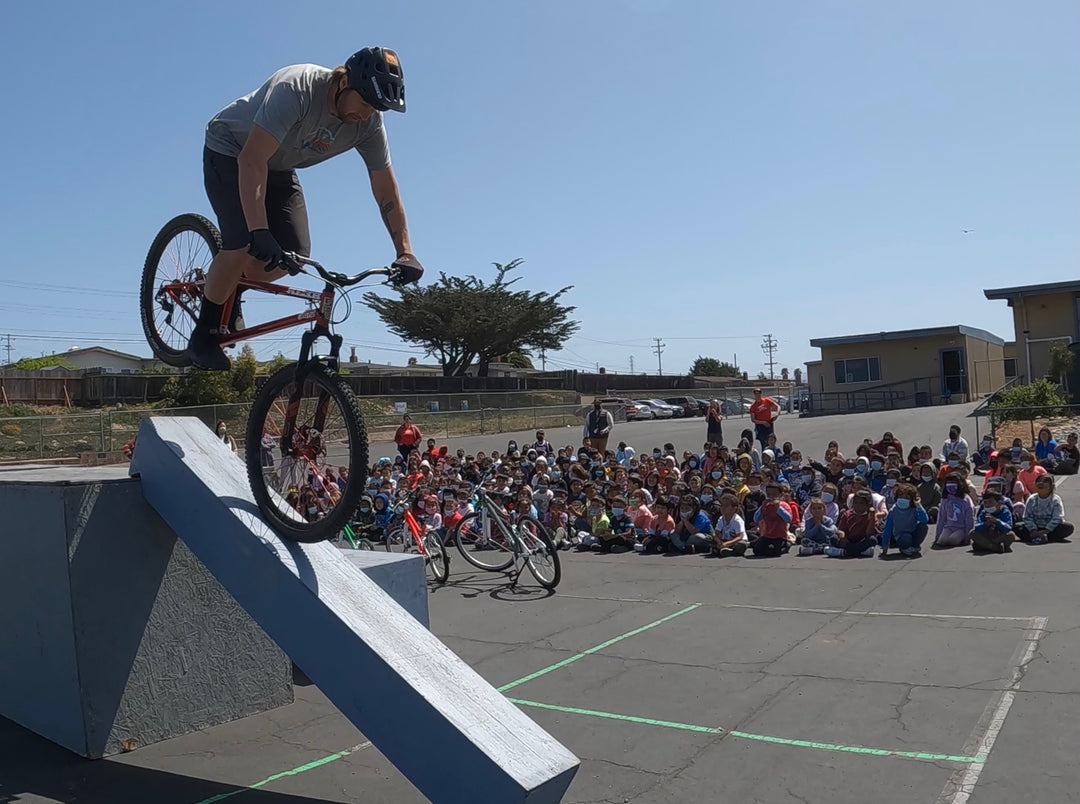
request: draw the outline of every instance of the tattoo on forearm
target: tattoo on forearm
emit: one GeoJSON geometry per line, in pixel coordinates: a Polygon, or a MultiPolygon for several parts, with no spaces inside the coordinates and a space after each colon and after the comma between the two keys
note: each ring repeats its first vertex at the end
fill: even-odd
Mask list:
{"type": "Polygon", "coordinates": [[[394,200],[391,200],[381,205],[380,209],[383,220],[387,227],[390,228],[389,216],[398,208],[394,200]]]}

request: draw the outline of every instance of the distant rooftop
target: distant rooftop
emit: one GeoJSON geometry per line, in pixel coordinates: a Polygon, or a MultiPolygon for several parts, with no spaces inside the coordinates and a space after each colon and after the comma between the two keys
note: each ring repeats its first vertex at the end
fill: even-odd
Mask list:
{"type": "Polygon", "coordinates": [[[888,341],[961,334],[1001,346],[1005,343],[1003,339],[987,331],[963,325],[955,325],[943,327],[905,330],[813,339],[809,340],[812,347],[835,346],[842,345],[888,341]]]}
{"type": "Polygon", "coordinates": [[[1044,284],[1019,286],[984,290],[985,297],[989,300],[1010,300],[1030,296],[1036,296],[1057,293],[1080,292],[1080,279],[1044,284]]]}

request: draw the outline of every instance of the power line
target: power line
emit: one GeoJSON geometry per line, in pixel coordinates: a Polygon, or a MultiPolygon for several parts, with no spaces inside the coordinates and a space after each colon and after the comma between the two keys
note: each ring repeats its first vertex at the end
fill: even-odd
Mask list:
{"type": "Polygon", "coordinates": [[[773,357],[778,348],[778,343],[771,334],[763,335],[761,348],[768,358],[766,364],[769,368],[769,380],[775,379],[775,373],[774,368],[777,362],[773,357]]]}
{"type": "Polygon", "coordinates": [[[656,353],[658,361],[658,376],[662,376],[662,353],[666,344],[662,343],[661,338],[654,338],[655,344],[652,350],[656,353]]]}

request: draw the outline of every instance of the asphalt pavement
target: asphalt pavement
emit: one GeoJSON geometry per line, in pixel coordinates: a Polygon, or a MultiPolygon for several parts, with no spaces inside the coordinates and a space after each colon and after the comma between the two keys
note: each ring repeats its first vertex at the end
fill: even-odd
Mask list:
{"type": "MultiPolygon", "coordinates": [[[[975,556],[966,548],[926,552],[920,560],[834,559],[818,556],[751,559],[563,553],[564,579],[554,596],[526,583],[513,590],[497,575],[472,572],[455,556],[448,585],[430,590],[431,627],[447,644],[584,761],[565,802],[680,802],[1010,804],[1018,800],[1053,803],[1076,800],[1075,746],[1080,740],[1080,614],[1073,603],[1080,559],[1076,543],[1017,547],[1011,554],[975,556]]],[[[86,762],[0,718],[0,802],[151,802],[162,804],[329,802],[406,804],[424,799],[312,686],[299,686],[296,704],[106,760],[86,762]]],[[[940,443],[964,406],[812,420],[782,417],[777,432],[816,456],[834,436],[844,447],[889,428],[905,443],[940,443]]],[[[679,449],[701,442],[705,426],[698,420],[619,425],[616,437],[645,447],[671,439],[679,449]]],[[[1071,519],[1080,518],[1080,481],[1068,477],[1060,488],[1071,519]]],[[[440,751],[417,734],[418,750],[440,751]]]]}

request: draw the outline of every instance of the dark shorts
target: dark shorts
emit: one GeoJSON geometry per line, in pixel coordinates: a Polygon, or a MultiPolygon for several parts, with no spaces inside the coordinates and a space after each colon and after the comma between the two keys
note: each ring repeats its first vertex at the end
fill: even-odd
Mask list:
{"type": "MultiPolygon", "coordinates": [[[[249,233],[239,194],[239,175],[237,159],[204,148],[204,184],[207,195],[216,215],[224,250],[245,249],[249,241],[249,233]]],[[[268,228],[283,249],[310,257],[310,237],[306,205],[302,189],[295,171],[269,171],[267,180],[266,203],[268,228]]]]}

